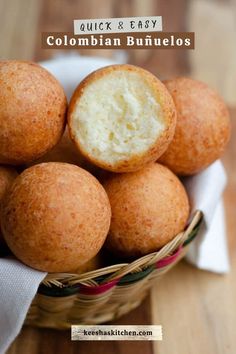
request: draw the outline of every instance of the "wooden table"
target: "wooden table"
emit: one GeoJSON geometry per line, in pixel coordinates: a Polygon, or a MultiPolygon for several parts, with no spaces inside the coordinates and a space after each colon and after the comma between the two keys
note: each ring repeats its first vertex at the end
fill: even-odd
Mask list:
{"type": "MultiPolygon", "coordinates": [[[[217,354],[228,353],[232,354],[236,352],[236,341],[235,330],[236,324],[236,223],[235,211],[236,203],[236,170],[234,166],[236,159],[236,146],[234,139],[236,132],[236,60],[234,2],[229,0],[214,1],[186,0],[98,0],[20,0],[0,0],[0,57],[10,59],[14,58],[21,59],[41,60],[53,57],[58,51],[41,49],[40,35],[42,31],[73,31],[72,21],[76,18],[110,17],[156,15],[162,15],[164,20],[164,29],[170,31],[182,31],[189,30],[196,31],[196,50],[192,52],[181,50],[131,50],[127,53],[129,62],[143,66],[162,78],[180,75],[188,75],[205,81],[218,89],[232,108],[232,138],[224,157],[224,163],[230,180],[225,193],[225,202],[229,249],[231,264],[231,272],[227,275],[222,276],[198,270],[183,261],[167,274],[159,284],[151,291],[151,295],[140,307],[116,322],[118,324],[162,324],[164,333],[164,341],[155,343],[145,342],[104,342],[96,343],[88,342],[82,343],[70,341],[70,333],[44,329],[24,328],[9,350],[7,354],[82,353],[122,353],[189,354],[217,354]]],[[[80,54],[111,56],[115,54],[109,50],[83,50],[80,54]]]]}

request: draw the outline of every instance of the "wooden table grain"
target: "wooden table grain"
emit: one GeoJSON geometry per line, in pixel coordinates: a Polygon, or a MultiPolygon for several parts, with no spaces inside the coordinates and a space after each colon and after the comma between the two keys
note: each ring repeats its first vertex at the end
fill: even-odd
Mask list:
{"type": "MultiPolygon", "coordinates": [[[[10,348],[8,354],[93,353],[121,353],[190,354],[220,354],[225,353],[232,354],[236,353],[236,338],[235,334],[236,322],[236,221],[235,213],[236,205],[236,146],[235,142],[236,130],[236,59],[235,30],[236,22],[234,1],[228,0],[144,0],[0,0],[0,59],[11,59],[44,60],[63,53],[57,50],[41,50],[41,31],[72,31],[74,18],[84,18],[159,15],[163,16],[165,31],[183,31],[190,30],[196,32],[196,49],[192,52],[184,50],[130,50],[126,53],[129,62],[147,68],[162,79],[180,75],[188,75],[206,81],[220,92],[231,107],[232,127],[232,138],[223,159],[229,178],[224,197],[231,270],[229,274],[223,276],[201,271],[183,261],[173,269],[152,289],[151,294],[140,307],[114,323],[121,324],[163,324],[164,342],[117,342],[99,342],[71,343],[69,331],[58,331],[25,327],[10,348]]],[[[87,55],[112,56],[118,54],[109,50],[82,50],[80,54],[87,55]]]]}

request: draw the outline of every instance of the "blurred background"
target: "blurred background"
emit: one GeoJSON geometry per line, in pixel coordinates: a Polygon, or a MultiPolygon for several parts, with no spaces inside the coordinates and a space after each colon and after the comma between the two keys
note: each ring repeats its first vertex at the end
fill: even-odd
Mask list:
{"type": "MultiPolygon", "coordinates": [[[[137,64],[149,69],[161,78],[167,78],[171,76],[192,74],[191,76],[207,82],[212,86],[218,89],[231,105],[236,104],[236,5],[236,0],[106,0],[0,0],[0,16],[1,22],[0,41],[1,45],[0,52],[0,58],[17,59],[28,59],[38,61],[47,59],[64,53],[60,50],[41,50],[41,32],[54,31],[68,31],[73,32],[73,19],[86,18],[101,18],[114,17],[163,15],[163,31],[196,31],[196,47],[195,51],[187,50],[128,50],[126,54],[130,63],[137,64]]],[[[80,50],[79,53],[83,55],[96,55],[109,57],[125,54],[115,50],[80,50]]],[[[67,54],[72,51],[64,50],[67,54]]]]}
{"type": "Polygon", "coordinates": [[[118,343],[71,343],[69,333],[43,329],[25,328],[9,350],[7,354],[62,353],[122,353],[132,352],[141,353],[167,354],[200,353],[236,353],[235,329],[236,317],[236,220],[235,216],[236,198],[236,146],[235,142],[236,126],[235,120],[236,112],[236,0],[83,0],[0,0],[0,59],[19,59],[40,61],[72,53],[87,55],[112,57],[125,59],[130,63],[142,66],[155,74],[161,79],[166,79],[174,76],[185,75],[204,81],[217,90],[223,96],[229,107],[232,119],[232,138],[223,159],[228,175],[228,185],[224,196],[225,202],[229,250],[232,268],[230,274],[222,276],[197,270],[183,261],[166,276],[158,287],[154,287],[149,298],[137,309],[115,323],[121,324],[162,324],[164,329],[164,341],[160,343],[143,342],[139,343],[122,342],[118,343]],[[41,49],[41,32],[64,31],[73,32],[73,20],[83,18],[100,18],[134,16],[163,16],[163,31],[195,31],[195,50],[130,50],[123,52],[116,50],[85,50],[77,51],[45,50],[41,49]]]}

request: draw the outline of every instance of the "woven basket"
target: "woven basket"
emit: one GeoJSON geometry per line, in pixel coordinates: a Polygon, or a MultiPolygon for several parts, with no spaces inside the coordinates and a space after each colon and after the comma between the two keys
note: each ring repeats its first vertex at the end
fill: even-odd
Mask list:
{"type": "Polygon", "coordinates": [[[151,286],[155,282],[165,273],[175,265],[186,253],[189,244],[197,235],[202,219],[202,212],[196,211],[191,222],[188,226],[185,231],[179,234],[170,242],[157,252],[142,257],[129,264],[126,263],[114,265],[82,274],[49,274],[42,283],[28,313],[25,324],[29,325],[59,329],[68,329],[73,324],[97,324],[102,323],[116,319],[138,306],[147,294],[151,286]]]}

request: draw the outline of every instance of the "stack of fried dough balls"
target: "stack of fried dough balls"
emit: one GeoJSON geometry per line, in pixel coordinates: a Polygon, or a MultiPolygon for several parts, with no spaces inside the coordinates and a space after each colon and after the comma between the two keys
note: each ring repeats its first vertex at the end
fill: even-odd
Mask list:
{"type": "MultiPolygon", "coordinates": [[[[191,175],[203,169],[220,157],[229,138],[230,128],[228,112],[221,98],[204,84],[185,78],[174,79],[163,83],[146,70],[132,65],[114,65],[97,70],[84,79],[75,90],[68,107],[63,89],[53,76],[37,64],[17,61],[1,61],[0,69],[0,164],[19,165],[23,172],[16,178],[16,171],[6,175],[7,182],[0,197],[1,211],[1,228],[5,241],[14,255],[24,263],[36,269],[48,272],[87,272],[105,264],[100,250],[104,248],[109,254],[128,260],[157,251],[185,229],[190,213],[189,200],[184,186],[176,175],[191,175]]],[[[0,190],[1,186],[1,175],[5,176],[4,166],[0,173],[0,190]]]]}

